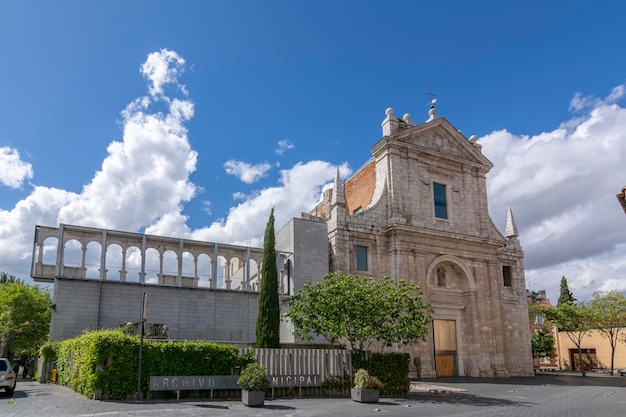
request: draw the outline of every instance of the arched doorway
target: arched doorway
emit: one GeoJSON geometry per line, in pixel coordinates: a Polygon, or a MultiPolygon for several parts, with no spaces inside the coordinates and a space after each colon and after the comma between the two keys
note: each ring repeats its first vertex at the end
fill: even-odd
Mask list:
{"type": "Polygon", "coordinates": [[[471,294],[475,293],[475,281],[471,269],[459,258],[449,255],[442,255],[433,260],[428,269],[428,300],[434,308],[432,350],[436,377],[465,376],[468,356],[472,354],[467,348],[471,345],[472,335],[467,333],[472,331],[471,322],[472,299],[471,294]]]}

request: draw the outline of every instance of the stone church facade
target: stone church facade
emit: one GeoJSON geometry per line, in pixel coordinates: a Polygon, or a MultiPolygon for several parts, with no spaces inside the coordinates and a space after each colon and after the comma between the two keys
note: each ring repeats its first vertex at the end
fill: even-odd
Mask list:
{"type": "MultiPolygon", "coordinates": [[[[325,191],[321,205],[289,222],[276,233],[281,309],[287,311],[289,298],[308,280],[321,280],[329,270],[378,278],[386,275],[418,284],[435,311],[426,341],[400,349],[410,353],[412,374],[423,377],[448,376],[501,377],[533,375],[522,251],[510,209],[504,235],[497,230],[488,213],[486,175],[492,167],[474,136],[468,140],[444,118],[437,118],[433,107],[428,122],[416,126],[407,115],[398,120],[389,108],[382,124],[383,137],[372,147],[372,158],[342,184],[338,172],[332,189],[325,191]]],[[[36,226],[31,275],[36,282],[54,283],[54,307],[51,320],[51,341],[76,336],[86,329],[111,328],[140,320],[140,307],[145,293],[149,298],[149,321],[165,332],[162,336],[171,339],[201,339],[245,343],[254,343],[262,254],[263,249],[62,224],[58,227],[36,226]]],[[[294,336],[289,323],[281,324],[281,344],[303,343],[294,336]]]]}
{"type": "Polygon", "coordinates": [[[432,106],[429,121],[420,125],[411,123],[409,114],[399,120],[389,108],[382,124],[383,137],[372,148],[372,158],[342,185],[338,175],[333,188],[325,192],[323,203],[310,214],[326,218],[331,253],[329,269],[357,275],[377,277],[388,276],[420,285],[426,301],[432,304],[434,312],[430,335],[425,342],[404,348],[412,354],[414,370],[422,377],[459,375],[481,377],[529,376],[533,374],[522,251],[510,208],[508,214],[506,236],[497,231],[488,213],[486,175],[492,167],[474,136],[468,140],[444,118],[438,118],[432,106]]]}

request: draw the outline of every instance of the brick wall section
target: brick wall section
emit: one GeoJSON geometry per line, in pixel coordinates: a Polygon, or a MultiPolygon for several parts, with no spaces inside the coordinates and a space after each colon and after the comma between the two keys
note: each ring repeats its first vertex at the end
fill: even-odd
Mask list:
{"type": "Polygon", "coordinates": [[[344,186],[347,211],[348,214],[352,214],[354,210],[360,207],[363,210],[367,209],[371,204],[376,182],[376,165],[374,161],[370,161],[349,179],[344,186]]]}

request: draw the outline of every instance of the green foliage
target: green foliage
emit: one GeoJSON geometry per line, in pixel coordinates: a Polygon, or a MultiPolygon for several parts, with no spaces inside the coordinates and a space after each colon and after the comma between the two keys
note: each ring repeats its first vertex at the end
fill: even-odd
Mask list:
{"type": "Polygon", "coordinates": [[[366,369],[369,373],[377,376],[385,386],[380,393],[387,395],[394,395],[407,393],[410,388],[410,380],[408,376],[409,371],[410,357],[409,353],[389,352],[373,352],[368,359],[365,351],[352,351],[352,365],[353,369],[366,369]]]}
{"type": "MultiPolygon", "coordinates": [[[[90,398],[97,389],[102,390],[103,396],[110,399],[126,399],[136,392],[140,341],[139,337],[126,335],[121,329],[111,330],[87,331],[78,337],[57,342],[47,345],[42,348],[46,358],[53,358],[56,354],[56,366],[59,383],[70,387],[90,398]]],[[[150,376],[165,375],[231,375],[235,369],[242,367],[251,361],[251,357],[241,357],[234,346],[225,346],[203,341],[175,342],[144,341],[142,367],[142,376],[141,387],[144,394],[148,392],[150,376]]]]}
{"type": "Polygon", "coordinates": [[[373,389],[380,390],[385,386],[376,376],[370,375],[366,369],[361,368],[355,373],[354,384],[354,389],[373,389]]]}
{"type": "Polygon", "coordinates": [[[402,280],[396,281],[387,276],[379,281],[367,278],[335,272],[326,275],[323,281],[314,283],[308,282],[290,300],[290,312],[284,315],[293,322],[296,335],[304,339],[311,340],[315,334],[324,336],[332,343],[338,343],[346,339],[352,350],[365,350],[375,341],[381,341],[383,346],[411,344],[425,339],[431,317],[432,309],[428,303],[423,302],[420,287],[402,280]]]}
{"type": "Polygon", "coordinates": [[[47,362],[52,363],[56,362],[57,358],[58,346],[59,342],[47,343],[40,347],[40,355],[43,359],[43,360],[47,362]]]}
{"type": "Polygon", "coordinates": [[[548,320],[560,330],[566,332],[567,336],[577,348],[579,353],[581,373],[585,377],[585,370],[582,364],[581,344],[584,337],[593,327],[592,316],[588,307],[583,302],[563,302],[554,307],[545,308],[544,311],[548,320]]]}
{"type": "Polygon", "coordinates": [[[274,209],[272,208],[265,230],[263,258],[259,299],[258,306],[258,314],[256,324],[256,345],[260,348],[276,348],[280,347],[280,309],[278,293],[278,281],[277,262],[275,246],[274,219],[274,209]]]}
{"type": "Polygon", "coordinates": [[[374,352],[369,360],[368,369],[371,373],[375,375],[383,382],[384,386],[381,392],[384,395],[399,394],[403,394],[408,392],[410,388],[410,380],[408,376],[409,370],[410,357],[409,353],[391,352],[382,353],[378,352],[374,352]]]}
{"type": "Polygon", "coordinates": [[[333,375],[328,378],[322,382],[321,387],[326,394],[331,394],[336,391],[342,392],[347,390],[351,388],[352,384],[352,378],[348,373],[344,371],[343,375],[333,375]]]}
{"type": "Polygon", "coordinates": [[[21,280],[20,280],[13,275],[11,275],[3,271],[0,271],[0,284],[7,283],[25,283],[21,280]]]}
{"type": "Polygon", "coordinates": [[[573,296],[569,289],[567,280],[565,276],[563,276],[560,283],[560,294],[558,299],[557,306],[564,304],[572,304],[576,302],[576,300],[573,296]]]}
{"type": "Polygon", "coordinates": [[[47,341],[49,330],[51,310],[51,299],[48,290],[37,286],[31,286],[18,279],[5,273],[0,273],[0,357],[11,357],[16,353],[25,358],[31,358],[36,355],[40,347],[47,341]]]}
{"type": "Polygon", "coordinates": [[[595,292],[592,299],[588,305],[592,323],[595,328],[600,331],[603,336],[608,339],[611,349],[611,359],[610,372],[612,376],[614,372],[614,359],[617,343],[626,326],[626,298],[622,292],[615,290],[606,293],[600,292],[595,292]]]}
{"type": "Polygon", "coordinates": [[[244,389],[250,391],[264,391],[270,389],[270,383],[266,368],[258,363],[254,362],[249,364],[243,369],[237,382],[244,389]]]}
{"type": "Polygon", "coordinates": [[[555,343],[553,337],[544,329],[540,329],[532,336],[531,342],[533,357],[539,358],[548,355],[554,348],[555,343]]]}

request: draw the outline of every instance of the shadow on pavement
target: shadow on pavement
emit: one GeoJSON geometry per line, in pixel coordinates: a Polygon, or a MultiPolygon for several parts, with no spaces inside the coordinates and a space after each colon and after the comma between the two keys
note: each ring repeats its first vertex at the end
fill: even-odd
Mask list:
{"type": "Polygon", "coordinates": [[[421,392],[417,392],[413,393],[410,393],[403,396],[404,399],[416,402],[438,404],[440,403],[479,406],[532,406],[532,403],[516,401],[505,399],[494,398],[478,396],[473,394],[463,393],[443,393],[421,392]]]}
{"type": "Polygon", "coordinates": [[[268,404],[268,402],[266,402],[262,408],[264,409],[279,410],[283,411],[290,410],[295,410],[296,408],[290,406],[282,405],[276,405],[268,404]]]}
{"type": "Polygon", "coordinates": [[[230,408],[229,407],[225,405],[205,404],[193,404],[195,407],[209,409],[216,409],[227,410],[230,408]]]}
{"type": "Polygon", "coordinates": [[[520,378],[482,378],[460,377],[429,379],[418,379],[414,382],[421,383],[431,383],[439,385],[446,385],[453,386],[457,384],[497,384],[502,385],[504,384],[530,386],[553,385],[578,386],[601,386],[626,387],[626,377],[602,375],[590,375],[583,377],[579,374],[564,375],[560,374],[556,375],[552,374],[536,374],[536,377],[520,378]]]}

